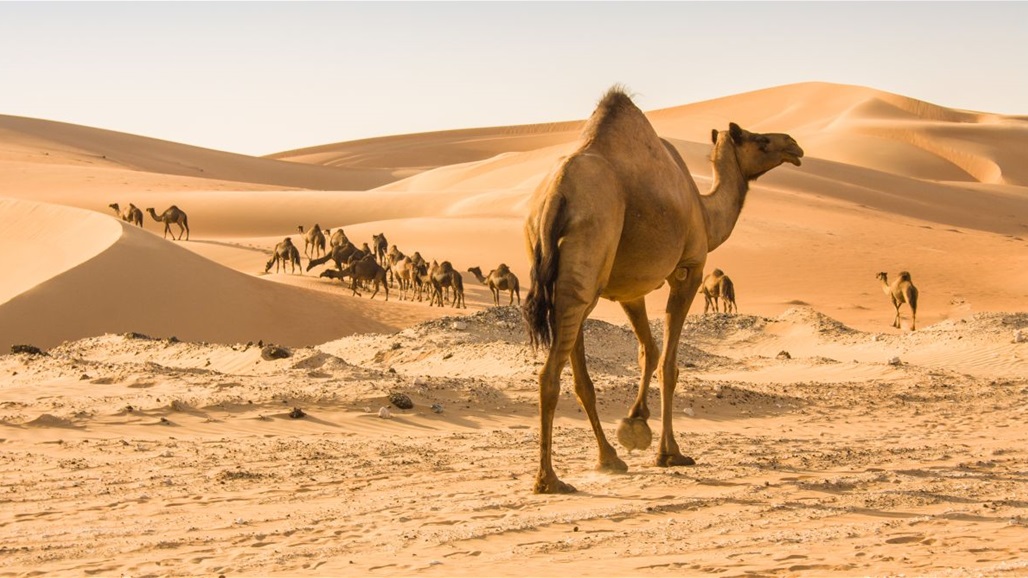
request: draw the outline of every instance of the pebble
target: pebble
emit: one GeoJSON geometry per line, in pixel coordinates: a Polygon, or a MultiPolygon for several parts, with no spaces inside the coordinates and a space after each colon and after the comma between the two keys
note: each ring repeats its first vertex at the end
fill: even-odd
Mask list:
{"type": "Polygon", "coordinates": [[[431,410],[435,413],[439,414],[443,412],[443,407],[440,403],[435,403],[431,405],[431,410]]]}
{"type": "Polygon", "coordinates": [[[902,363],[899,357],[893,357],[888,361],[889,365],[898,366],[902,364],[902,363]]]}
{"type": "Polygon", "coordinates": [[[391,412],[388,407],[381,407],[378,412],[378,417],[385,419],[391,418],[392,416],[391,412]]]}

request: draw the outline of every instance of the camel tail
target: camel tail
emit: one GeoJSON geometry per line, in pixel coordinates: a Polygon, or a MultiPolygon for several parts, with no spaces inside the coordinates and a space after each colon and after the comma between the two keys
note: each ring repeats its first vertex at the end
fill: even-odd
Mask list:
{"type": "Polygon", "coordinates": [[[549,202],[539,224],[539,238],[532,249],[532,263],[530,275],[531,286],[526,296],[523,307],[523,315],[528,329],[530,344],[534,348],[550,346],[555,330],[554,291],[559,265],[559,254],[558,243],[566,218],[565,198],[559,194],[553,201],[549,202]]]}

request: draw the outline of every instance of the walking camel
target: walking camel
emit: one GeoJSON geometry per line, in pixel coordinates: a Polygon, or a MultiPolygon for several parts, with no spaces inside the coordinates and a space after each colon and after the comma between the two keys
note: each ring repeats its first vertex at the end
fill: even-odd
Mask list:
{"type": "Polygon", "coordinates": [[[595,390],[586,368],[583,323],[601,297],[620,302],[640,342],[638,358],[642,372],[637,397],[618,429],[618,440],[629,449],[646,449],[652,440],[647,395],[651,374],[660,367],[662,428],[655,463],[661,467],[693,465],[695,460],[681,453],[672,429],[672,399],[677,380],[677,353],[685,317],[700,285],[707,254],[728,239],[738,219],[750,181],[787,161],[799,167],[803,151],[793,138],[785,134],[760,134],[747,131],[732,122],[726,131],[712,130],[714,172],[710,194],[701,195],[682,159],[671,144],[657,136],[646,117],[623,91],[615,87],[608,91],[584,127],[578,149],[562,160],[533,194],[524,234],[531,268],[531,288],[525,299],[524,312],[532,345],[545,347],[548,355],[540,371],[540,462],[534,485],[535,493],[570,493],[576,488],[559,479],[552,466],[553,419],[560,392],[560,373],[570,357],[576,394],[590,421],[599,449],[598,470],[623,473],[628,468],[604,435],[597,412],[595,390]],[[650,330],[643,298],[666,282],[671,286],[664,321],[663,351],[659,351],[650,330]]]}
{"type": "Polygon", "coordinates": [[[911,330],[916,331],[916,314],[918,298],[918,289],[913,285],[910,273],[902,270],[894,282],[889,283],[887,273],[879,272],[876,277],[881,283],[883,292],[890,297],[896,310],[893,327],[901,328],[900,306],[906,302],[911,310],[911,330]]]}
{"type": "Polygon", "coordinates": [[[108,206],[113,209],[119,218],[124,221],[143,228],[143,214],[141,210],[132,203],[123,211],[120,208],[118,203],[112,203],[108,206]]]}
{"type": "Polygon", "coordinates": [[[325,253],[326,238],[324,233],[317,222],[312,228],[305,233],[303,225],[298,226],[299,233],[304,236],[304,241],[305,247],[304,254],[309,259],[318,257],[325,253]]]}
{"type": "Polygon", "coordinates": [[[286,237],[283,241],[279,243],[274,247],[272,256],[266,264],[265,274],[269,272],[272,265],[275,265],[277,274],[279,271],[279,265],[281,261],[282,272],[285,272],[286,264],[292,264],[292,271],[295,275],[297,267],[301,267],[301,276],[303,272],[300,261],[299,251],[293,243],[290,237],[286,237]]]}
{"type": "Polygon", "coordinates": [[[156,214],[153,208],[147,208],[146,210],[152,217],[156,221],[164,223],[164,238],[166,239],[169,232],[171,223],[176,223],[180,229],[179,237],[177,238],[172,234],[173,240],[181,240],[183,233],[185,234],[186,240],[189,240],[189,232],[188,219],[186,213],[173,204],[160,215],[156,214]]]}
{"type": "Polygon", "coordinates": [[[512,272],[506,264],[501,263],[497,268],[491,271],[487,276],[483,276],[481,269],[476,266],[468,269],[476,278],[480,282],[488,286],[492,294],[495,306],[499,306],[499,296],[501,291],[510,291],[510,301],[509,306],[513,304],[516,295],[519,306],[521,302],[519,286],[519,281],[516,275],[512,272]]]}
{"type": "Polygon", "coordinates": [[[351,288],[353,295],[359,297],[358,286],[359,282],[368,282],[373,286],[374,290],[370,298],[374,299],[378,292],[380,287],[384,288],[386,302],[389,298],[389,287],[386,281],[385,269],[377,263],[373,255],[368,255],[358,261],[352,261],[339,271],[327,270],[322,273],[322,277],[338,278],[342,281],[343,277],[351,277],[351,288]]]}

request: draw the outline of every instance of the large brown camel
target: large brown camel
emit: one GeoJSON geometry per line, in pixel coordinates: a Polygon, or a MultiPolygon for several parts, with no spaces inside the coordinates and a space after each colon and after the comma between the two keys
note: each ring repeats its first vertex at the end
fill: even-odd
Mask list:
{"type": "Polygon", "coordinates": [[[704,277],[700,289],[704,296],[705,302],[704,309],[704,313],[707,314],[712,307],[714,312],[718,312],[718,300],[720,297],[720,281],[724,274],[722,270],[718,269],[714,269],[713,271],[704,277]]]}
{"type": "Polygon", "coordinates": [[[126,209],[121,210],[118,203],[112,203],[108,206],[113,209],[119,218],[124,221],[143,228],[143,212],[131,202],[126,209]]]}
{"type": "Polygon", "coordinates": [[[269,272],[272,265],[274,265],[278,274],[280,262],[283,273],[287,264],[292,264],[292,273],[296,274],[296,268],[301,268],[301,275],[303,272],[301,266],[299,252],[290,237],[286,237],[274,247],[272,256],[266,264],[265,274],[269,272]]]}
{"type": "Polygon", "coordinates": [[[386,262],[385,258],[387,253],[388,243],[383,233],[373,235],[373,240],[371,246],[376,259],[379,264],[384,267],[386,266],[386,262]]]}
{"type": "Polygon", "coordinates": [[[906,302],[911,310],[911,330],[916,331],[916,314],[918,298],[918,289],[913,285],[910,273],[906,271],[898,273],[898,278],[890,284],[886,272],[879,272],[876,277],[881,283],[883,292],[890,297],[896,310],[893,327],[901,328],[900,306],[906,302]]]}
{"type": "Polygon", "coordinates": [[[348,276],[352,278],[351,287],[354,296],[359,296],[358,287],[358,282],[368,282],[373,285],[374,290],[370,298],[374,299],[380,287],[384,288],[386,302],[389,297],[389,287],[386,281],[385,269],[377,263],[373,255],[369,255],[358,261],[352,261],[338,272],[326,271],[321,274],[325,277],[333,277],[338,276],[342,281],[342,277],[348,276]]]}
{"type": "Polygon", "coordinates": [[[662,429],[655,463],[662,467],[692,465],[695,460],[682,454],[673,434],[672,404],[678,373],[676,358],[685,317],[700,285],[707,254],[727,240],[739,216],[750,181],[785,162],[799,166],[803,151],[792,137],[784,134],[756,134],[731,123],[726,131],[712,130],[714,174],[710,194],[701,195],[680,155],[671,144],[658,137],[646,117],[619,88],[607,92],[584,128],[578,149],[563,159],[533,194],[525,230],[527,251],[532,265],[531,286],[523,307],[532,345],[549,349],[540,373],[540,463],[534,486],[535,493],[569,493],[576,489],[558,478],[552,466],[553,419],[560,392],[560,373],[570,357],[576,394],[590,421],[599,449],[598,470],[623,473],[628,468],[604,435],[596,408],[596,394],[586,368],[583,323],[601,297],[620,302],[640,342],[638,359],[642,370],[637,398],[618,428],[618,440],[629,449],[646,449],[652,440],[648,419],[647,393],[651,377],[659,366],[662,429]],[[644,297],[667,282],[670,288],[664,321],[663,351],[658,349],[649,327],[644,297]]]}
{"type": "Polygon", "coordinates": [[[309,259],[321,256],[325,253],[325,247],[326,241],[325,234],[317,223],[305,233],[303,225],[299,225],[298,229],[301,235],[304,235],[304,241],[305,247],[304,254],[309,259]]]}
{"type": "Polygon", "coordinates": [[[146,211],[151,215],[154,220],[164,224],[164,237],[165,239],[170,231],[170,223],[176,223],[181,230],[177,239],[172,233],[173,240],[181,240],[183,233],[187,241],[189,238],[189,232],[188,219],[186,213],[173,204],[160,215],[156,214],[153,208],[147,208],[146,211]]]}
{"type": "Polygon", "coordinates": [[[501,291],[510,291],[510,301],[509,306],[513,304],[516,295],[519,306],[521,303],[519,286],[519,281],[517,277],[509,268],[506,264],[502,263],[495,270],[491,270],[487,277],[483,275],[480,267],[472,267],[468,269],[476,278],[480,282],[488,286],[492,294],[495,306],[499,306],[499,296],[501,291]]]}

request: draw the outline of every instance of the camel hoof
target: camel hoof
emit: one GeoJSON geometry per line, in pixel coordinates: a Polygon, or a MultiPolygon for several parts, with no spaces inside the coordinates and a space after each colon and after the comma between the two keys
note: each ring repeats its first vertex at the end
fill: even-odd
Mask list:
{"type": "Polygon", "coordinates": [[[628,450],[641,449],[646,449],[651,445],[653,436],[646,420],[641,418],[631,418],[627,417],[621,419],[616,432],[619,443],[628,450]]]}
{"type": "Polygon", "coordinates": [[[693,458],[679,454],[658,454],[656,461],[656,466],[661,467],[692,466],[696,463],[693,458]]]}
{"type": "Polygon", "coordinates": [[[577,492],[577,489],[571,485],[554,478],[549,480],[541,479],[537,479],[533,491],[537,494],[568,494],[577,492]]]}
{"type": "Polygon", "coordinates": [[[605,473],[624,473],[628,471],[628,465],[622,460],[616,456],[602,461],[597,465],[596,470],[605,473]]]}

